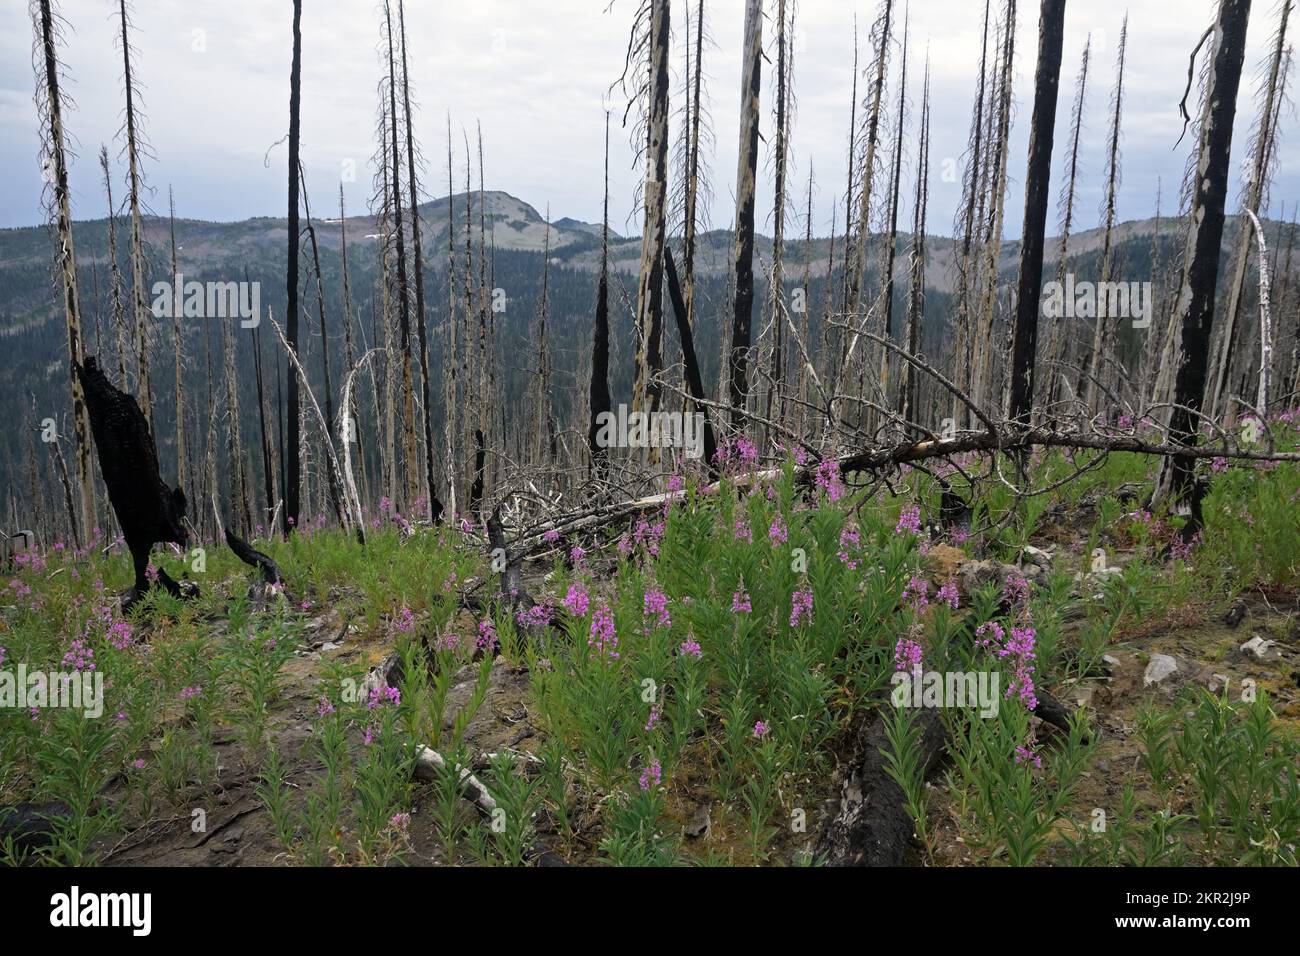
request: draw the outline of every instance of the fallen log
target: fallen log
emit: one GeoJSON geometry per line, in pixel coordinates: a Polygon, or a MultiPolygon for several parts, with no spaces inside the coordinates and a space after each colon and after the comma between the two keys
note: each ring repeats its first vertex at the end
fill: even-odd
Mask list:
{"type": "Polygon", "coordinates": [[[427,782],[436,781],[441,775],[450,771],[457,775],[459,788],[465,798],[475,805],[483,814],[491,816],[499,806],[488,790],[469,768],[458,766],[452,768],[441,754],[429,747],[420,747],[417,752],[414,773],[417,779],[427,782]]]}
{"type": "Polygon", "coordinates": [[[71,810],[61,802],[25,803],[0,805],[0,854],[11,848],[15,859],[21,860],[25,855],[36,852],[54,842],[61,828],[67,824],[71,817],[71,810]]]}
{"type": "MultiPolygon", "coordinates": [[[[869,719],[855,758],[842,782],[839,811],[824,827],[814,850],[814,858],[825,865],[892,867],[903,865],[913,840],[914,825],[905,808],[903,791],[888,774],[885,753],[889,747],[882,710],[869,719]]],[[[938,714],[932,709],[918,709],[917,718],[921,729],[919,765],[927,776],[937,768],[943,755],[946,733],[938,714]]]]}

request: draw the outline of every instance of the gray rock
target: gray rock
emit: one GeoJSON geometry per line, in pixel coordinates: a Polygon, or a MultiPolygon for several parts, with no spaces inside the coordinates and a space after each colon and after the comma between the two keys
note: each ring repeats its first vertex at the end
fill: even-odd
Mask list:
{"type": "Polygon", "coordinates": [[[1050,572],[1052,563],[1052,556],[1050,552],[1033,546],[1027,545],[1022,549],[1022,562],[1026,562],[1039,568],[1045,572],[1050,572]]]}
{"type": "Polygon", "coordinates": [[[1175,658],[1164,654],[1152,654],[1150,658],[1143,677],[1143,686],[1158,685],[1179,671],[1179,665],[1175,658]]]}
{"type": "Polygon", "coordinates": [[[711,829],[711,805],[706,805],[699,807],[683,827],[683,832],[686,837],[694,839],[706,837],[711,829]]]}
{"type": "Polygon", "coordinates": [[[1251,655],[1260,660],[1276,660],[1281,656],[1274,648],[1274,642],[1263,638],[1257,634],[1241,645],[1238,651],[1244,655],[1251,655]]]}

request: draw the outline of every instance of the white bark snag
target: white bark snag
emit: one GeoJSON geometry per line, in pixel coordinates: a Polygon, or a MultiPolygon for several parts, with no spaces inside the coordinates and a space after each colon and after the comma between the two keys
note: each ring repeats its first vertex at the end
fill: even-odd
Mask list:
{"type": "MultiPolygon", "coordinates": [[[[1174,405],[1169,431],[1171,439],[1193,446],[1197,443],[1205,389],[1209,340],[1213,317],[1236,102],[1243,60],[1250,0],[1221,0],[1214,30],[1210,68],[1201,115],[1197,164],[1180,287],[1173,314],[1182,325],[1175,376],[1174,405]]],[[[1193,457],[1184,455],[1167,458],[1162,465],[1155,497],[1183,498],[1194,489],[1193,457]]],[[[1195,524],[1196,498],[1192,497],[1190,527],[1195,524]]]]}
{"type": "Polygon", "coordinates": [[[74,367],[83,361],[84,351],[82,340],[63,120],[63,103],[59,85],[61,66],[57,57],[58,36],[50,0],[39,0],[39,6],[33,10],[36,40],[41,52],[37,58],[37,101],[43,123],[45,173],[53,193],[53,204],[59,248],[57,255],[63,288],[74,426],[76,466],[79,493],[77,519],[80,526],[71,530],[79,546],[89,536],[95,521],[95,497],[90,465],[90,426],[84,395],[74,367]]]}
{"type": "Polygon", "coordinates": [[[1272,354],[1272,334],[1270,312],[1270,277],[1268,269],[1268,254],[1262,226],[1254,210],[1248,207],[1246,211],[1254,228],[1258,244],[1259,258],[1259,294],[1261,318],[1261,350],[1258,391],[1256,402],[1256,410],[1262,421],[1267,413],[1268,375],[1272,354]]]}
{"type": "Polygon", "coordinates": [[[636,383],[633,398],[634,408],[652,412],[658,410],[661,388],[656,379],[662,370],[663,292],[663,253],[666,241],[666,204],[668,137],[668,60],[670,41],[670,16],[668,0],[652,0],[652,10],[649,41],[649,111],[645,182],[643,191],[644,217],[636,319],[639,342],[636,383]]]}

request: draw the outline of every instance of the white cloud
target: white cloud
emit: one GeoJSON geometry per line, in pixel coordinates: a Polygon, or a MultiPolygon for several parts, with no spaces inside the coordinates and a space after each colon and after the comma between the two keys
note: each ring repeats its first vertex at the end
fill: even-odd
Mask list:
{"type": "MultiPolygon", "coordinates": [[[[446,192],[446,115],[452,114],[457,189],[464,189],[462,126],[473,143],[475,123],[482,121],[487,183],[561,216],[600,219],[604,100],[621,70],[635,0],[617,0],[607,13],[604,0],[469,0],[459,3],[412,3],[406,9],[414,88],[421,112],[416,131],[429,164],[425,186],[432,196],[446,192]]],[[[138,77],[144,90],[148,134],[158,158],[145,169],[159,196],[173,183],[182,215],[214,219],[283,214],[286,146],[264,153],[287,131],[290,4],[248,0],[208,3],[138,0],[135,10],[138,77]]],[[[316,214],[327,215],[345,159],[357,161],[359,181],[345,186],[350,210],[360,211],[370,193],[368,161],[374,147],[381,8],[376,2],[307,3],[303,18],[303,157],[316,214]]],[[[1175,110],[1186,78],[1187,56],[1212,17],[1213,0],[1145,1],[1131,7],[1120,214],[1126,219],[1151,215],[1157,175],[1163,180],[1165,213],[1172,211],[1188,143],[1171,150],[1182,125],[1175,110]]],[[[793,187],[801,198],[810,159],[816,167],[815,232],[826,233],[844,186],[854,11],[858,19],[864,69],[869,57],[866,38],[875,3],[805,0],[798,5],[793,187]]],[[[911,0],[910,108],[918,109],[921,68],[928,47],[932,69],[932,231],[949,231],[958,190],[939,176],[942,160],[963,154],[977,74],[982,6],[977,0],[911,0]]],[[[78,217],[101,216],[104,207],[94,155],[102,141],[112,144],[121,120],[121,61],[112,4],[96,0],[63,0],[61,10],[72,27],[63,56],[78,109],[67,122],[79,146],[73,189],[78,217]]],[[[31,224],[40,219],[27,2],[0,0],[0,225],[31,224]]],[[[1114,55],[1126,3],[1121,0],[1090,0],[1069,6],[1056,153],[1058,173],[1074,78],[1085,33],[1093,32],[1095,51],[1082,160],[1082,228],[1099,202],[1114,55]]],[[[707,0],[708,17],[717,48],[705,55],[717,148],[712,160],[715,200],[710,219],[716,227],[731,224],[738,120],[742,0],[707,0]]],[[[1016,119],[1012,144],[1007,232],[1017,233],[1037,31],[1037,5],[1023,1],[1017,34],[1016,119]]],[[[624,105],[616,90],[612,96],[611,217],[614,228],[628,228],[636,178],[627,132],[617,127],[624,105]]],[[[1254,112],[1254,76],[1275,24],[1273,4],[1258,3],[1253,13],[1234,152],[1240,156],[1254,112]]],[[[1295,198],[1300,169],[1284,160],[1274,192],[1275,204],[1295,198]]],[[[761,223],[770,217],[770,183],[765,179],[759,198],[761,223]]],[[[685,5],[675,0],[675,27],[681,31],[685,5]]],[[[1282,136],[1295,137],[1295,116],[1288,114],[1282,136]]],[[[772,68],[765,66],[765,110],[772,68]]]]}

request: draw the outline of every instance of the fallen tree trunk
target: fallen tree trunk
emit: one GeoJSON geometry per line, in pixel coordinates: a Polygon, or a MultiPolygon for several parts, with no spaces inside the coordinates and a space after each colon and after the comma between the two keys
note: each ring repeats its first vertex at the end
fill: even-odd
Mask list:
{"type": "Polygon", "coordinates": [[[483,814],[490,816],[497,810],[498,804],[484,785],[468,768],[458,766],[453,768],[440,753],[428,747],[421,747],[417,752],[414,773],[417,779],[427,782],[434,782],[443,774],[449,772],[456,773],[458,777],[458,784],[463,796],[477,807],[483,814]]]}
{"type": "MultiPolygon", "coordinates": [[[[914,825],[905,808],[903,791],[888,774],[885,753],[889,746],[882,712],[876,711],[863,733],[857,755],[842,783],[839,811],[824,827],[813,854],[823,865],[895,867],[903,865],[913,839],[914,825]]],[[[920,709],[916,718],[921,728],[919,765],[927,776],[937,767],[943,754],[946,734],[938,714],[932,709],[920,709]]]]}

